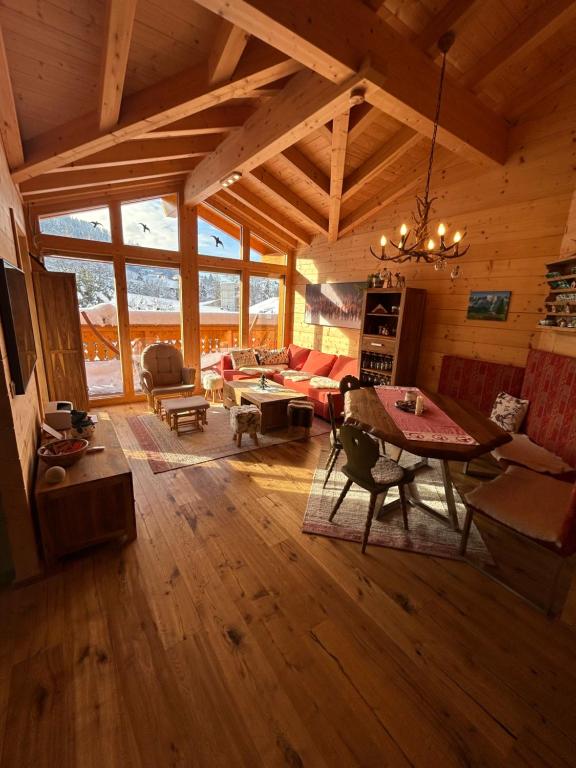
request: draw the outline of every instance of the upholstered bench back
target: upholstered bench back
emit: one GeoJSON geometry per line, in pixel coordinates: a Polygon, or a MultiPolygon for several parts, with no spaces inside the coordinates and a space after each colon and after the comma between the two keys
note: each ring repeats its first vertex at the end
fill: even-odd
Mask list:
{"type": "Polygon", "coordinates": [[[490,415],[497,393],[504,391],[516,397],[520,396],[524,374],[524,369],[516,366],[454,356],[444,356],[442,362],[438,392],[470,404],[486,415],[490,415]]]}
{"type": "Polygon", "coordinates": [[[530,400],[528,412],[522,430],[536,443],[559,455],[572,466],[576,467],[576,358],[539,350],[530,350],[520,397],[530,400]]]}

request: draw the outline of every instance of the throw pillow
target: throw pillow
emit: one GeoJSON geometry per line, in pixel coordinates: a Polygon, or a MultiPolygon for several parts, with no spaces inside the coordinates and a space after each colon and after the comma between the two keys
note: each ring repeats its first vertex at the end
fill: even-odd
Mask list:
{"type": "Polygon", "coordinates": [[[529,401],[517,398],[504,392],[500,392],[497,396],[490,416],[491,420],[498,424],[501,428],[508,432],[518,432],[528,409],[529,401]]]}
{"type": "Polygon", "coordinates": [[[229,352],[230,353],[233,369],[237,370],[243,367],[254,367],[258,365],[255,353],[252,349],[242,349],[229,352]]]}
{"type": "Polygon", "coordinates": [[[261,351],[259,356],[260,364],[263,365],[269,365],[288,364],[288,348],[282,348],[280,349],[274,349],[261,351]]]}
{"type": "Polygon", "coordinates": [[[328,377],[319,376],[311,377],[310,383],[310,387],[317,389],[339,389],[339,382],[335,380],[328,377]]]}

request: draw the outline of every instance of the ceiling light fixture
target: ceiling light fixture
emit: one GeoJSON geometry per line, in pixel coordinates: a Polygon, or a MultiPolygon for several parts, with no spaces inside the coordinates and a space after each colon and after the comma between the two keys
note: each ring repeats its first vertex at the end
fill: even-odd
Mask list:
{"type": "Polygon", "coordinates": [[[221,186],[225,188],[230,186],[236,182],[242,177],[242,173],[239,171],[233,171],[232,173],[220,180],[221,186]]]}
{"type": "MultiPolygon", "coordinates": [[[[380,240],[380,255],[370,247],[370,251],[374,257],[380,261],[389,261],[400,263],[413,260],[433,264],[437,271],[446,267],[447,260],[462,257],[468,251],[469,246],[461,250],[460,244],[466,232],[457,231],[453,234],[451,243],[446,242],[446,226],[441,221],[437,228],[439,244],[431,237],[429,229],[429,216],[431,206],[435,199],[429,197],[433,162],[436,143],[446,64],[446,55],[454,42],[455,36],[453,32],[447,32],[438,40],[438,47],[442,54],[442,61],[440,79],[425,188],[423,197],[416,196],[416,211],[412,216],[414,224],[413,231],[403,223],[400,228],[400,238],[398,242],[389,241],[395,253],[388,255],[385,249],[388,242],[383,234],[380,240]]],[[[455,268],[451,271],[454,278],[458,275],[459,270],[455,268]]]]}

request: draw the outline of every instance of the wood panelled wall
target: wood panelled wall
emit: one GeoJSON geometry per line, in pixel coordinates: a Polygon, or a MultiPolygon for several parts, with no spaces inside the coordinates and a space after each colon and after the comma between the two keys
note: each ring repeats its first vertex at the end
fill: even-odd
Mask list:
{"type": "MultiPolygon", "coordinates": [[[[437,272],[430,266],[405,264],[396,268],[406,276],[408,285],[428,290],[427,309],[418,376],[419,385],[436,388],[442,355],[453,354],[524,365],[530,347],[541,346],[576,356],[576,335],[539,332],[537,325],[547,292],[544,279],[545,263],[576,250],[575,193],[576,185],[576,79],[523,116],[511,132],[510,156],[504,168],[484,171],[454,157],[446,168],[436,170],[433,181],[435,223],[439,215],[451,230],[468,228],[469,253],[460,261],[462,276],[453,282],[448,270],[437,272]],[[513,291],[507,322],[467,321],[466,312],[469,291],[486,289],[513,291]]],[[[415,196],[406,195],[334,245],[318,237],[311,246],[297,251],[293,323],[295,342],[333,353],[357,355],[358,332],[304,324],[304,296],[306,283],[360,281],[380,265],[369,253],[369,244],[377,247],[382,232],[390,237],[404,220],[410,225],[415,196]]]]}
{"type": "MultiPolygon", "coordinates": [[[[24,395],[12,396],[10,389],[10,377],[3,335],[0,326],[0,462],[0,511],[8,534],[10,555],[17,580],[29,579],[40,572],[29,500],[31,493],[40,415],[38,388],[36,376],[32,376],[24,395]]],[[[25,230],[24,216],[19,196],[11,181],[3,149],[0,142],[0,257],[18,264],[18,258],[14,242],[10,212],[11,208],[18,226],[23,234],[25,230]]],[[[29,269],[29,263],[22,265],[29,269]]]]}

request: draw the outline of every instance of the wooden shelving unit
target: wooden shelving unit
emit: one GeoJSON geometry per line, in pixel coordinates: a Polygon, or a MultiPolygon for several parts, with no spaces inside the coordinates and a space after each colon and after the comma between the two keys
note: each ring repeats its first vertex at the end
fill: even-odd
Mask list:
{"type": "Polygon", "coordinates": [[[538,329],[550,332],[559,332],[576,333],[576,254],[567,258],[547,263],[546,281],[549,285],[549,291],[545,301],[546,313],[538,329]]]}
{"type": "Polygon", "coordinates": [[[407,288],[402,289],[370,288],[366,292],[363,306],[359,360],[360,380],[364,385],[377,384],[385,384],[410,386],[415,382],[421,335],[423,327],[426,291],[421,289],[407,288]],[[380,306],[382,311],[376,311],[380,306]]]}

